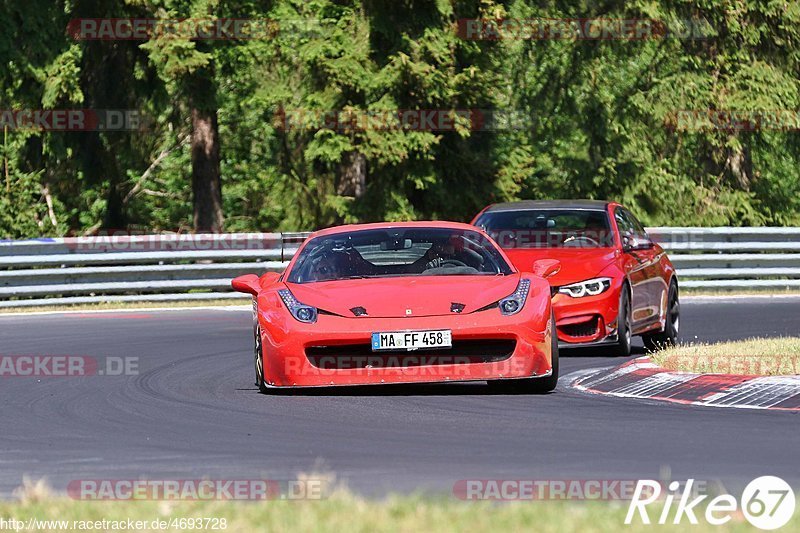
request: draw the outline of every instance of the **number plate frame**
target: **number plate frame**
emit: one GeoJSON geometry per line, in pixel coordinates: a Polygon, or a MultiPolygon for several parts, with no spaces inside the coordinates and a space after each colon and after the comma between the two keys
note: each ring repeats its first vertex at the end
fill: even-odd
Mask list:
{"type": "Polygon", "coordinates": [[[415,330],[393,331],[373,332],[371,335],[371,346],[373,352],[400,351],[416,351],[422,349],[447,349],[452,348],[452,330],[446,329],[438,329],[434,330],[415,330]],[[427,334],[436,334],[443,333],[443,342],[440,344],[425,344],[423,340],[427,334]],[[390,346],[386,346],[381,343],[381,335],[394,337],[394,345],[390,346]],[[403,345],[398,345],[398,339],[403,341],[403,345]],[[408,346],[407,341],[410,341],[411,347],[408,346]],[[414,337],[409,340],[409,336],[414,337]]]}

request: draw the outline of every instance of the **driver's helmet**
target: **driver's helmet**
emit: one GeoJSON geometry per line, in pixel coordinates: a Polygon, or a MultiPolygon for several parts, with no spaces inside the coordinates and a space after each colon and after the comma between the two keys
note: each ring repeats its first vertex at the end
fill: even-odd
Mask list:
{"type": "Polygon", "coordinates": [[[314,266],[313,274],[318,281],[331,280],[337,279],[345,276],[349,266],[349,257],[343,252],[334,251],[327,254],[318,261],[314,266]]]}
{"type": "Polygon", "coordinates": [[[446,259],[454,257],[455,253],[455,247],[451,240],[438,240],[433,242],[428,252],[429,257],[446,259]]]}

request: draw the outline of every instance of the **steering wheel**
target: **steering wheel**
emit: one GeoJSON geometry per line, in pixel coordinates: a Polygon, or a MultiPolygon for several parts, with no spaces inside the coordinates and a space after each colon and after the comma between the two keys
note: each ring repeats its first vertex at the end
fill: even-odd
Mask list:
{"type": "Polygon", "coordinates": [[[445,267],[449,268],[464,267],[468,267],[468,265],[461,261],[454,259],[446,259],[436,258],[426,264],[426,270],[428,269],[445,267]]]}
{"type": "Polygon", "coordinates": [[[579,240],[586,241],[593,246],[600,247],[600,242],[590,237],[583,235],[578,236],[571,236],[566,239],[562,244],[566,245],[574,243],[579,240]]]}

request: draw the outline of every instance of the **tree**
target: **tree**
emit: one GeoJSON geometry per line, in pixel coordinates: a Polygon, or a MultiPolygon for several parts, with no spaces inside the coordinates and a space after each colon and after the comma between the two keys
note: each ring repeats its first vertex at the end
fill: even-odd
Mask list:
{"type": "MultiPolygon", "coordinates": [[[[149,52],[152,63],[158,66],[160,74],[171,91],[179,100],[177,113],[180,117],[186,109],[190,117],[191,143],[191,179],[193,198],[193,229],[199,232],[222,232],[224,223],[222,200],[222,184],[220,168],[220,140],[218,120],[217,82],[215,71],[214,48],[206,41],[195,40],[189,35],[174,35],[166,33],[151,40],[142,47],[149,52]]],[[[159,18],[171,20],[186,18],[214,18],[218,12],[218,5],[215,1],[187,0],[180,2],[168,2],[155,10],[159,18]]]]}

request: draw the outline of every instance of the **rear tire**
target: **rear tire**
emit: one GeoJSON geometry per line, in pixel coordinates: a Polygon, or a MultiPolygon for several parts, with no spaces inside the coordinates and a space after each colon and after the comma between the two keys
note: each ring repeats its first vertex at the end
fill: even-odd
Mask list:
{"type": "Polygon", "coordinates": [[[659,332],[642,335],[645,348],[649,351],[655,351],[659,349],[676,345],[679,339],[680,321],[680,304],[677,283],[673,280],[670,285],[668,295],[665,324],[664,329],[659,332]]]}
{"type": "Polygon", "coordinates": [[[612,348],[612,355],[620,357],[627,357],[631,355],[632,333],[632,328],[630,302],[630,295],[626,284],[623,284],[620,295],[620,300],[617,323],[618,342],[612,348]]]}
{"type": "Polygon", "coordinates": [[[263,360],[263,351],[260,326],[258,326],[255,333],[254,360],[255,364],[256,382],[255,384],[258,388],[260,393],[267,394],[269,390],[266,385],[264,377],[263,360]]]}
{"type": "Polygon", "coordinates": [[[511,394],[544,394],[552,391],[557,387],[559,372],[559,355],[558,340],[554,313],[551,308],[551,361],[552,371],[550,376],[539,378],[531,378],[500,380],[492,380],[488,382],[489,386],[494,390],[500,391],[511,394]]]}

